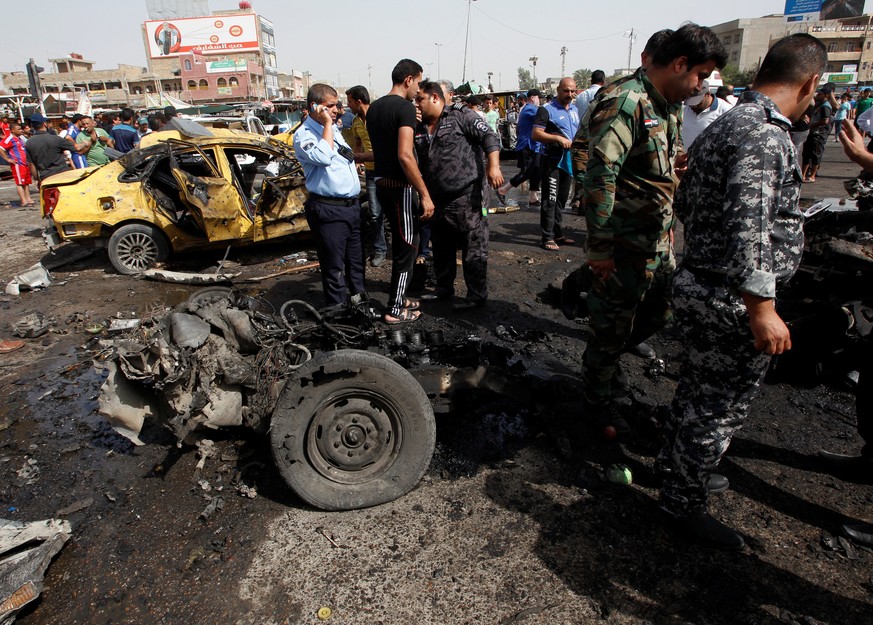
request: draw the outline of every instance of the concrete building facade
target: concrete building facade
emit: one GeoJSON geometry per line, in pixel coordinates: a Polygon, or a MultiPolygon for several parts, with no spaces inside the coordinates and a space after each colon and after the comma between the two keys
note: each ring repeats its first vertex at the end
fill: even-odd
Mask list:
{"type": "MultiPolygon", "coordinates": [[[[178,98],[182,92],[182,82],[180,77],[171,73],[154,73],[143,67],[121,64],[116,69],[93,70],[94,63],[74,53],[67,57],[52,59],[53,71],[40,74],[44,94],[69,103],[67,108],[74,108],[78,91],[87,91],[92,102],[97,108],[145,107],[145,94],[155,94],[163,92],[178,98]]],[[[16,95],[25,95],[30,93],[27,74],[23,71],[2,72],[2,78],[7,90],[16,95]]]]}
{"type": "Polygon", "coordinates": [[[190,53],[180,57],[182,90],[180,99],[195,104],[226,101],[233,102],[246,101],[259,99],[264,90],[264,68],[253,60],[233,59],[219,59],[190,53]]]}
{"type": "Polygon", "coordinates": [[[713,31],[720,37],[728,53],[728,61],[742,70],[756,69],[763,59],[773,42],[787,35],[797,33],[807,33],[820,39],[828,48],[828,63],[826,80],[848,84],[873,82],[873,30],[871,26],[873,15],[868,14],[857,17],[811,22],[787,23],[783,15],[770,15],[758,18],[743,18],[712,26],[713,31]]]}

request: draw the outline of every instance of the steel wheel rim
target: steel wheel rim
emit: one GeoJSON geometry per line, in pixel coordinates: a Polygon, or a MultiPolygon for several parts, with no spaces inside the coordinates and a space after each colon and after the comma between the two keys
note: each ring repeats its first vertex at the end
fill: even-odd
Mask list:
{"type": "Polygon", "coordinates": [[[118,258],[126,268],[137,270],[144,270],[159,259],[159,251],[157,243],[152,236],[142,233],[131,233],[121,238],[117,247],[118,258]]]}
{"type": "Polygon", "coordinates": [[[350,485],[365,483],[382,474],[392,466],[400,451],[402,443],[402,431],[399,409],[382,395],[365,389],[350,389],[327,398],[315,413],[310,421],[305,435],[307,455],[313,468],[321,475],[335,482],[350,485]]]}

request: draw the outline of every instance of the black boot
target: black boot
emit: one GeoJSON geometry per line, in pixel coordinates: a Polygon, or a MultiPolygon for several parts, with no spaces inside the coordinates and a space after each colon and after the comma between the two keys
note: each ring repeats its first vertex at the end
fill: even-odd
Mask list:
{"type": "Polygon", "coordinates": [[[831,452],[824,450],[819,450],[818,455],[824,462],[827,468],[828,472],[846,481],[863,484],[873,484],[873,459],[864,456],[856,455],[848,455],[831,452]]]}
{"type": "Polygon", "coordinates": [[[863,523],[857,524],[844,524],[841,528],[845,536],[849,538],[857,544],[868,547],[873,547],[873,524],[863,523]]]}
{"type": "Polygon", "coordinates": [[[708,493],[715,494],[725,492],[730,486],[728,478],[719,474],[711,473],[707,480],[706,485],[708,493]]]}
{"type": "Polygon", "coordinates": [[[638,344],[628,348],[627,351],[629,353],[645,359],[653,359],[657,356],[655,351],[649,344],[642,342],[638,344]]]}

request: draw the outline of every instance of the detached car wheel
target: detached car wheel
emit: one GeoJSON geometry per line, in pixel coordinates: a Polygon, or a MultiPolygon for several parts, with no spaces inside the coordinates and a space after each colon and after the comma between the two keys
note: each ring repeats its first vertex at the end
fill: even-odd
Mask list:
{"type": "Polygon", "coordinates": [[[272,416],[271,445],[276,463],[283,478],[296,494],[309,504],[324,510],[345,510],[362,508],[389,502],[409,492],[420,480],[429,465],[435,446],[435,424],[433,410],[424,390],[408,371],[384,356],[365,351],[341,350],[321,354],[298,369],[287,382],[272,416]]]}
{"type": "Polygon", "coordinates": [[[206,306],[215,302],[225,300],[232,304],[233,300],[233,289],[229,287],[214,286],[200,289],[189,296],[187,302],[201,306],[206,306]]]}
{"type": "Polygon", "coordinates": [[[117,229],[112,235],[109,241],[108,251],[110,262],[119,273],[128,275],[137,274],[166,259],[169,253],[169,247],[165,237],[157,228],[144,224],[128,224],[117,229]]]}

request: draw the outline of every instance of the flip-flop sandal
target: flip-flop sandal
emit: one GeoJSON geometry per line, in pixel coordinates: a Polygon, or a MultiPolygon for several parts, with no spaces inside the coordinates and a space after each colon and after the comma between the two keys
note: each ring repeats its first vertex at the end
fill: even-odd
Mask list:
{"type": "Polygon", "coordinates": [[[399,315],[395,316],[387,314],[383,315],[383,322],[389,325],[396,325],[413,322],[417,320],[421,316],[421,312],[416,310],[403,309],[399,315]]]}
{"type": "Polygon", "coordinates": [[[561,237],[556,239],[555,238],[555,242],[562,245],[571,245],[575,243],[575,240],[572,239],[567,237],[561,237]]]}
{"type": "Polygon", "coordinates": [[[541,246],[544,250],[553,251],[558,251],[560,248],[555,241],[546,241],[541,244],[541,246]]]}
{"type": "Polygon", "coordinates": [[[21,340],[4,340],[0,342],[0,354],[9,353],[15,351],[24,347],[25,342],[21,340]]]}
{"type": "Polygon", "coordinates": [[[405,299],[403,309],[413,311],[420,309],[420,301],[413,299],[405,299]]]}

